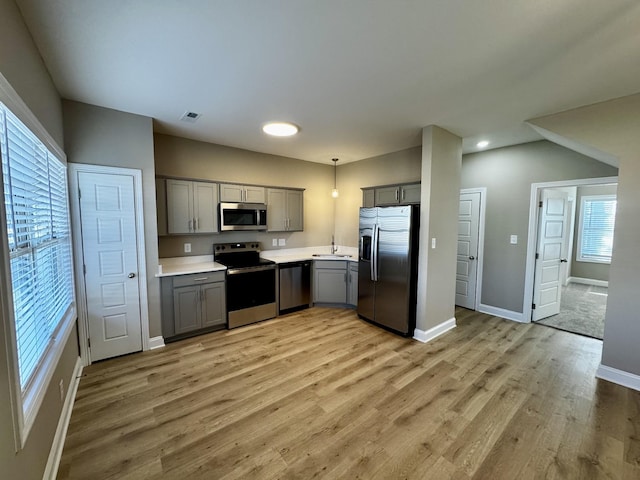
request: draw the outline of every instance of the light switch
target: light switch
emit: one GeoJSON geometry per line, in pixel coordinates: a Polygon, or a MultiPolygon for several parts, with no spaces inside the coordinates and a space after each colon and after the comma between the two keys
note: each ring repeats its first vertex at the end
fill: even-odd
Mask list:
{"type": "Polygon", "coordinates": [[[186,253],[190,253],[191,251],[191,244],[189,243],[184,243],[184,252],[186,253]]]}
{"type": "Polygon", "coordinates": [[[274,238],[272,240],[272,246],[278,246],[278,239],[274,238]]]}
{"type": "Polygon", "coordinates": [[[286,240],[283,238],[279,239],[278,240],[278,246],[285,246],[286,244],[286,240]]]}
{"type": "Polygon", "coordinates": [[[434,249],[436,248],[436,239],[435,237],[431,239],[431,248],[434,249]]]}
{"type": "Polygon", "coordinates": [[[510,238],[510,244],[514,245],[518,243],[518,236],[516,235],[511,235],[510,238]]]}

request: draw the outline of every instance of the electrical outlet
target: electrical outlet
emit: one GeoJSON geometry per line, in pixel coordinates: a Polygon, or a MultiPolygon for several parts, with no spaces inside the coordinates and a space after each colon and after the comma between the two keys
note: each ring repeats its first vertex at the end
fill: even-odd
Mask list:
{"type": "Polygon", "coordinates": [[[61,402],[64,402],[64,381],[62,378],[59,383],[60,398],[61,402]]]}
{"type": "Polygon", "coordinates": [[[277,238],[273,238],[272,241],[272,246],[278,246],[278,240],[277,238]]]}
{"type": "Polygon", "coordinates": [[[278,239],[278,246],[285,246],[286,244],[286,239],[282,238],[280,239],[278,239]]]}
{"type": "Polygon", "coordinates": [[[518,236],[516,235],[511,235],[510,238],[510,244],[514,245],[518,243],[518,236]]]}
{"type": "Polygon", "coordinates": [[[435,237],[431,239],[431,248],[434,249],[436,248],[436,239],[435,237]]]}
{"type": "Polygon", "coordinates": [[[190,253],[191,251],[191,243],[184,243],[184,252],[186,253],[190,253]]]}

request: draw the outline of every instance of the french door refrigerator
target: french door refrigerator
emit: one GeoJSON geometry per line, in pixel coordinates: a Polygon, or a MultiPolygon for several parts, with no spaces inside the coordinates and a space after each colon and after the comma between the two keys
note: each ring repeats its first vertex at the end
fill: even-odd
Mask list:
{"type": "Polygon", "coordinates": [[[405,336],[412,335],[415,328],[419,223],[419,205],[361,208],[359,218],[359,255],[358,300],[357,312],[360,317],[405,336]]]}

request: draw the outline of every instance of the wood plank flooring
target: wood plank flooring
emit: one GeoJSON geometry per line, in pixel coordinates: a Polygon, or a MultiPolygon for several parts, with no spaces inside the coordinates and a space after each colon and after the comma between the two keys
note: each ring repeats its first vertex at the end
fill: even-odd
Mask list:
{"type": "Polygon", "coordinates": [[[520,324],[462,309],[456,311],[458,327],[428,344],[404,339],[362,321],[350,310],[313,308],[256,325],[214,333],[179,342],[162,349],[101,362],[85,369],[79,386],[58,475],[59,479],[337,479],[592,479],[640,479],[640,393],[595,378],[602,342],[538,325],[520,324]]]}

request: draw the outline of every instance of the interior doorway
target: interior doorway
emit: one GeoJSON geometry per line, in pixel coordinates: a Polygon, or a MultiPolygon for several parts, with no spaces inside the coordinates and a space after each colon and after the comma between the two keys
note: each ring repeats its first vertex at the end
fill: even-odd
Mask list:
{"type": "Polygon", "coordinates": [[[455,300],[456,305],[473,310],[477,310],[481,297],[485,210],[486,188],[475,188],[461,190],[460,195],[458,221],[458,227],[455,300]]]}
{"type": "Polygon", "coordinates": [[[536,323],[599,339],[603,338],[606,303],[608,292],[608,275],[612,252],[616,202],[617,178],[577,180],[570,182],[556,182],[532,186],[532,215],[530,219],[529,256],[527,280],[531,288],[530,320],[536,323]],[[532,227],[535,235],[531,238],[532,227]]]}
{"type": "Polygon", "coordinates": [[[141,174],[140,170],[77,164],[69,164],[69,175],[71,187],[72,220],[74,228],[74,256],[78,297],[79,339],[82,359],[86,366],[94,361],[148,349],[148,318],[146,296],[146,274],[142,208],[142,193],[141,174]]]}

